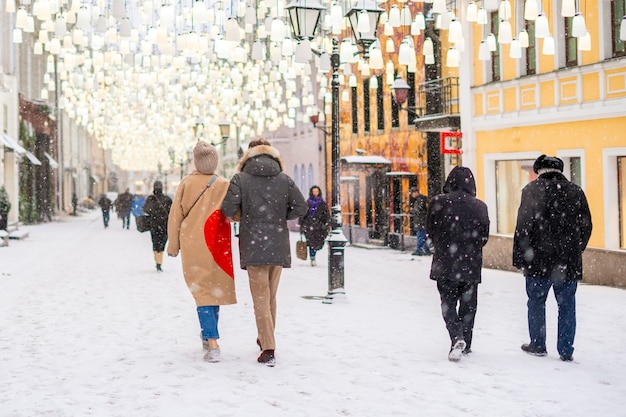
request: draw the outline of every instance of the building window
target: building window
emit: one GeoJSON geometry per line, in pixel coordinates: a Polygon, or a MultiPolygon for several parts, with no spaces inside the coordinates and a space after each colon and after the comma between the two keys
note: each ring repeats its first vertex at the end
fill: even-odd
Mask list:
{"type": "Polygon", "coordinates": [[[305,192],[308,188],[307,189],[306,178],[306,173],[305,166],[306,165],[302,164],[300,169],[301,187],[302,192],[305,192]]]}
{"type": "Polygon", "coordinates": [[[313,165],[311,164],[309,165],[308,174],[310,187],[309,188],[315,185],[314,170],[313,165]]]}
{"type": "MultiPolygon", "coordinates": [[[[496,50],[491,52],[491,60],[492,72],[491,76],[493,81],[500,81],[500,47],[499,42],[496,42],[496,50]]],[[[491,26],[493,35],[498,39],[499,27],[499,12],[491,12],[491,26]]]]}
{"type": "Polygon", "coordinates": [[[626,42],[620,40],[620,29],[622,20],[625,15],[626,17],[626,0],[615,0],[611,2],[612,30],[612,43],[613,57],[626,56],[626,42]]]}
{"type": "MultiPolygon", "coordinates": [[[[409,86],[409,93],[407,101],[407,105],[409,109],[416,110],[416,100],[415,77],[415,73],[407,72],[407,82],[409,86]]],[[[413,114],[409,111],[407,111],[407,124],[410,126],[413,122],[415,118],[413,114]]]]}
{"type": "Polygon", "coordinates": [[[565,27],[565,47],[566,63],[566,67],[573,67],[578,65],[578,59],[577,38],[572,35],[573,29],[573,17],[564,17],[565,27]]]}
{"type": "Polygon", "coordinates": [[[524,186],[537,177],[532,168],[535,160],[529,159],[527,160],[510,160],[496,161],[495,165],[496,169],[496,196],[497,218],[497,233],[502,234],[510,235],[514,234],[517,218],[517,213],[521,200],[521,192],[524,186]]]}
{"type": "Polygon", "coordinates": [[[385,113],[384,106],[384,96],[383,92],[384,80],[383,74],[378,76],[377,100],[377,126],[378,130],[383,131],[385,127],[384,117],[385,113]]]}
{"type": "Polygon", "coordinates": [[[537,46],[536,48],[537,43],[535,35],[535,21],[530,21],[526,20],[526,30],[528,34],[528,46],[526,49],[526,75],[535,75],[537,72],[537,46]]]}
{"type": "Polygon", "coordinates": [[[370,98],[369,79],[363,79],[363,100],[364,104],[363,108],[364,114],[364,131],[368,133],[370,132],[370,98]]]}
{"type": "Polygon", "coordinates": [[[569,177],[570,181],[582,188],[582,165],[580,157],[571,157],[569,158],[562,158],[566,164],[566,166],[564,170],[564,174],[569,177]]]}
{"type": "Polygon", "coordinates": [[[301,190],[302,190],[302,188],[299,183],[299,178],[300,180],[298,166],[296,165],[294,166],[293,177],[294,181],[297,187],[301,190]]]}
{"type": "Polygon", "coordinates": [[[358,97],[357,90],[356,86],[351,88],[352,98],[352,133],[354,134],[358,134],[358,97]]]}
{"type": "MultiPolygon", "coordinates": [[[[399,126],[399,107],[393,98],[391,101],[391,118],[392,128],[398,128],[399,126]]],[[[397,70],[395,70],[394,73],[394,80],[397,76],[397,70]]]]}
{"type": "Polygon", "coordinates": [[[620,249],[626,249],[626,156],[621,156],[617,158],[618,172],[618,191],[619,213],[620,244],[620,249]]]}

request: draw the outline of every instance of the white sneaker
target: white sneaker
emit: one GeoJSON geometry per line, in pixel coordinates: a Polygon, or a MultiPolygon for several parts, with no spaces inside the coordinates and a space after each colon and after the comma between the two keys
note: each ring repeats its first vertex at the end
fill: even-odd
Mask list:
{"type": "Polygon", "coordinates": [[[220,353],[221,353],[219,348],[215,349],[210,349],[210,347],[206,353],[205,352],[204,360],[208,362],[215,363],[220,361],[220,353]]]}
{"type": "Polygon", "coordinates": [[[311,266],[316,266],[316,261],[315,259],[311,259],[311,266]]]}
{"type": "Polygon", "coordinates": [[[466,342],[463,340],[457,340],[453,346],[449,353],[448,358],[451,361],[456,362],[460,360],[462,356],[462,353],[466,346],[466,342]]]}

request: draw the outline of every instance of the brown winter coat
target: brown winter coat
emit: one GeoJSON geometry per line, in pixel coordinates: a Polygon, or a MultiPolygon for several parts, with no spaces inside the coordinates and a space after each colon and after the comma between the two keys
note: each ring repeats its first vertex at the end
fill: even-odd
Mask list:
{"type": "Polygon", "coordinates": [[[167,254],[176,255],[181,252],[184,278],[198,306],[223,305],[236,303],[236,299],[231,244],[231,227],[221,211],[222,202],[229,186],[229,180],[219,177],[215,180],[191,209],[192,206],[214,175],[207,175],[194,170],[191,174],[187,175],[179,185],[170,211],[168,223],[168,239],[167,254]]]}

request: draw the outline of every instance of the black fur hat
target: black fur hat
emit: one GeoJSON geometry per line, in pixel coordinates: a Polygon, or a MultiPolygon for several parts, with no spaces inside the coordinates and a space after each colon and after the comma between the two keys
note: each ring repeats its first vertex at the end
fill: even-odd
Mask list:
{"type": "Polygon", "coordinates": [[[539,174],[539,171],[547,169],[552,170],[558,170],[559,172],[563,172],[564,166],[564,162],[560,158],[556,157],[548,156],[544,154],[537,158],[533,165],[533,169],[535,173],[539,174]]]}

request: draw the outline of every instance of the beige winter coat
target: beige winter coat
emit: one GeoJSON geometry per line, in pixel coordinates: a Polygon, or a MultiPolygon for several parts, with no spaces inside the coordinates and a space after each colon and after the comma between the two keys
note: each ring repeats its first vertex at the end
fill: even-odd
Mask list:
{"type": "Polygon", "coordinates": [[[191,209],[192,206],[214,175],[207,175],[194,171],[185,177],[178,187],[169,215],[168,226],[168,239],[167,254],[176,255],[181,252],[184,278],[198,306],[223,305],[236,303],[236,299],[231,244],[231,227],[221,211],[221,205],[229,186],[229,181],[218,176],[191,209]]]}

